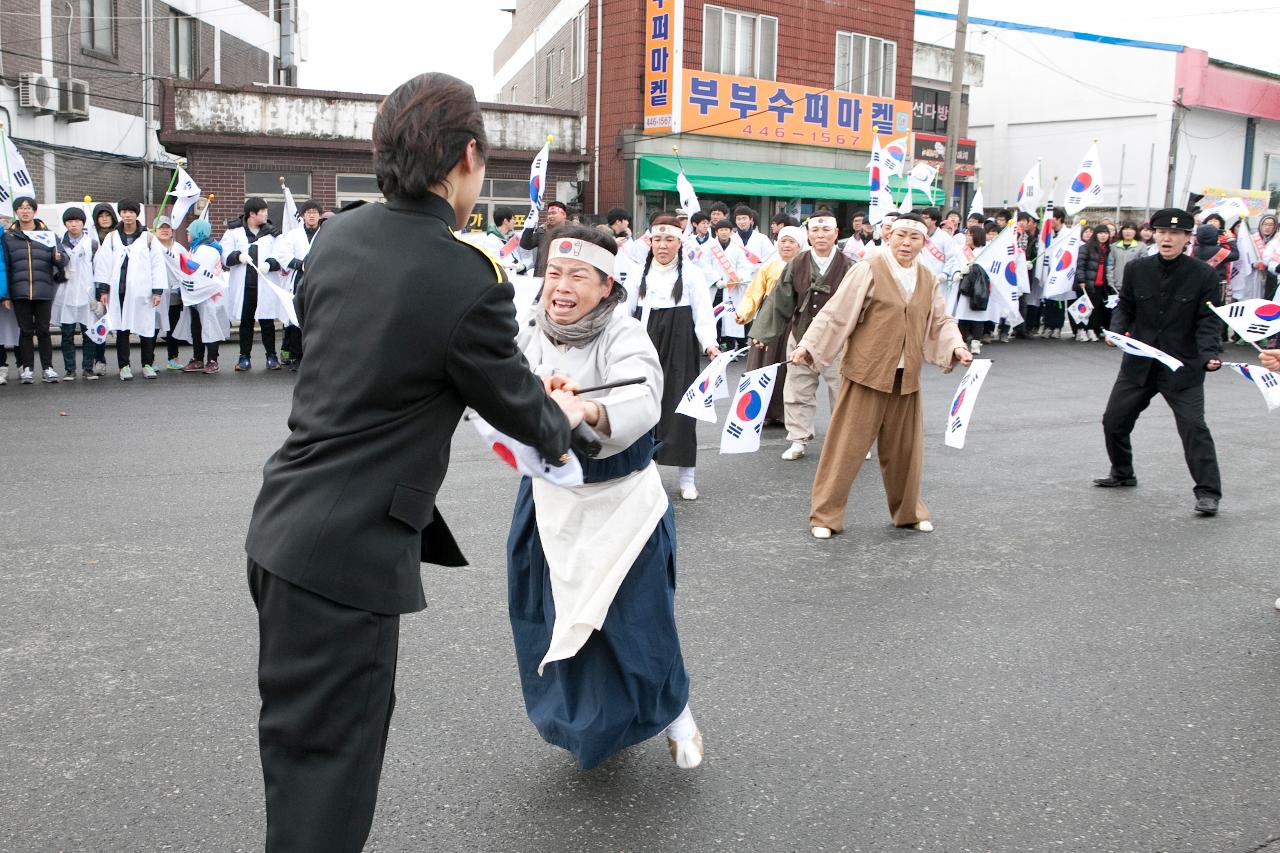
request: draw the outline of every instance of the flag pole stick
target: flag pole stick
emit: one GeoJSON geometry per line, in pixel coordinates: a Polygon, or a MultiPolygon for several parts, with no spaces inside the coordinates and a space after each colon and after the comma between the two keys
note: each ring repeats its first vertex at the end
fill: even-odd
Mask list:
{"type": "Polygon", "coordinates": [[[7,155],[7,151],[9,144],[7,130],[4,124],[0,122],[0,150],[3,154],[3,157],[6,179],[9,191],[9,200],[11,211],[14,194],[12,175],[7,155]]]}
{"type": "MultiPolygon", "coordinates": [[[[164,195],[161,202],[158,206],[157,213],[152,222],[152,230],[154,231],[159,219],[163,214],[164,202],[176,185],[178,170],[176,167],[171,176],[169,186],[164,195]]],[[[185,163],[185,159],[179,158],[177,161],[179,169],[185,163]]],[[[171,215],[173,209],[171,206],[171,215]]]]}
{"type": "Polygon", "coordinates": [[[578,395],[640,384],[645,384],[647,381],[646,377],[640,376],[608,383],[579,389],[573,393],[578,395]]]}

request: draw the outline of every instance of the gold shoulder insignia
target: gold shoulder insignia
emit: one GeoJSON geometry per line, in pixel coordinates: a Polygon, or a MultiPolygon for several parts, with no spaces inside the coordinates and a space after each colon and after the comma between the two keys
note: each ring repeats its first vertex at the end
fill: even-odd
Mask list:
{"type": "Polygon", "coordinates": [[[506,281],[505,271],[499,263],[490,253],[480,246],[467,240],[463,240],[451,229],[447,229],[449,234],[459,243],[469,247],[483,256],[491,265],[495,273],[495,279],[496,283],[501,283],[506,281]]]}

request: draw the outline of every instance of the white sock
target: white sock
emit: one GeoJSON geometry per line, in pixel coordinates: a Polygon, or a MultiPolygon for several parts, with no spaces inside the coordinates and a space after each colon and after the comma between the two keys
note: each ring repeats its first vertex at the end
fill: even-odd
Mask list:
{"type": "Polygon", "coordinates": [[[681,489],[690,488],[695,487],[695,479],[696,467],[678,467],[679,477],[679,484],[681,489]]]}
{"type": "Polygon", "coordinates": [[[697,729],[690,707],[687,703],[681,714],[665,729],[666,737],[677,742],[687,740],[693,737],[697,729]]]}

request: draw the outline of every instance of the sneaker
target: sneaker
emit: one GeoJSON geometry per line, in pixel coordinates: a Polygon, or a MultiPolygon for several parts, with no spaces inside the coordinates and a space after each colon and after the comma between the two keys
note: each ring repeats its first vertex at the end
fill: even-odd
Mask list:
{"type": "Polygon", "coordinates": [[[134,378],[129,364],[124,366],[119,369],[119,376],[122,381],[130,381],[134,378]]]}
{"type": "Polygon", "coordinates": [[[1010,332],[1006,330],[1000,334],[999,339],[999,343],[1006,343],[1010,342],[1011,338],[1010,332]]]}
{"type": "Polygon", "coordinates": [[[0,369],[0,385],[7,385],[7,367],[0,369]]]}
{"type": "Polygon", "coordinates": [[[235,372],[240,372],[249,371],[251,368],[251,358],[247,355],[241,355],[238,360],[235,367],[235,372]]]}
{"type": "Polygon", "coordinates": [[[787,450],[782,453],[781,459],[789,461],[799,460],[805,456],[806,448],[804,444],[797,442],[793,442],[787,450]]]}
{"type": "Polygon", "coordinates": [[[74,369],[67,370],[64,374],[60,379],[60,381],[65,382],[74,382],[76,379],[76,373],[74,369]]]}
{"type": "Polygon", "coordinates": [[[158,374],[154,367],[148,363],[147,365],[143,365],[142,371],[145,379],[153,379],[157,378],[158,374]]]}
{"type": "Polygon", "coordinates": [[[704,752],[703,740],[700,731],[696,729],[692,737],[678,741],[667,738],[672,757],[678,767],[682,769],[695,769],[702,763],[704,752]]]}
{"type": "Polygon", "coordinates": [[[203,370],[204,375],[210,375],[218,373],[220,369],[218,362],[219,361],[211,359],[205,363],[203,370]]]}
{"type": "Polygon", "coordinates": [[[1097,335],[1094,331],[1090,330],[1087,333],[1088,342],[1097,342],[1099,339],[1097,335]]]}
{"type": "Polygon", "coordinates": [[[969,351],[975,356],[980,355],[982,349],[982,345],[981,341],[975,338],[969,342],[969,351]]]}
{"type": "Polygon", "coordinates": [[[1088,342],[1088,338],[1086,332],[1083,330],[1077,330],[1075,337],[1076,342],[1088,342]]]}
{"type": "Polygon", "coordinates": [[[287,365],[291,363],[292,359],[292,354],[289,350],[281,349],[279,356],[280,363],[283,365],[287,365]]]}
{"type": "Polygon", "coordinates": [[[1050,331],[1049,336],[1052,339],[1060,339],[1061,331],[1060,329],[1054,329],[1050,331]]]}
{"type": "Polygon", "coordinates": [[[175,358],[170,358],[165,362],[166,369],[178,371],[184,369],[183,365],[175,358]]]}
{"type": "Polygon", "coordinates": [[[56,370],[50,367],[45,367],[42,373],[42,382],[47,383],[56,383],[60,381],[60,378],[56,370]]]}
{"type": "Polygon", "coordinates": [[[187,373],[192,373],[204,371],[205,366],[204,362],[193,358],[182,368],[182,372],[187,373]]]}
{"type": "Polygon", "coordinates": [[[279,359],[273,352],[266,355],[266,362],[265,369],[269,371],[281,369],[281,364],[279,359]]]}
{"type": "Polygon", "coordinates": [[[93,374],[98,377],[106,376],[107,370],[107,366],[105,362],[100,361],[95,363],[93,370],[93,374]]]}
{"type": "Polygon", "coordinates": [[[21,384],[32,384],[34,380],[33,371],[31,368],[24,367],[20,369],[20,380],[21,384]]]}
{"type": "Polygon", "coordinates": [[[83,378],[87,381],[97,381],[100,377],[92,368],[81,371],[83,378]]]}

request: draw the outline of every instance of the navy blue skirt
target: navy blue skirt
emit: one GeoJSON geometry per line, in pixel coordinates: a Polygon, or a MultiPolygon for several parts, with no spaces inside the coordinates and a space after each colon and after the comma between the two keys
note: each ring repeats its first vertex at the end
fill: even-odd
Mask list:
{"type": "MultiPolygon", "coordinates": [[[[525,477],[520,486],[507,548],[509,609],[520,677],[528,716],[545,740],[571,752],[582,769],[592,769],[619,751],[660,734],[686,707],[689,689],[675,622],[674,601],[676,582],[674,513],[670,507],[653,531],[616,594],[602,626],[572,658],[548,663],[541,676],[537,668],[549,648],[555,616],[550,577],[537,528],[531,481],[525,477]]],[[[588,483],[618,478],[650,464],[654,441],[648,435],[622,454],[602,460],[583,460],[588,483]]]]}

